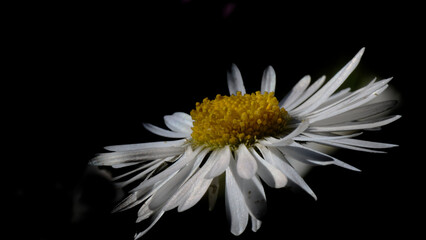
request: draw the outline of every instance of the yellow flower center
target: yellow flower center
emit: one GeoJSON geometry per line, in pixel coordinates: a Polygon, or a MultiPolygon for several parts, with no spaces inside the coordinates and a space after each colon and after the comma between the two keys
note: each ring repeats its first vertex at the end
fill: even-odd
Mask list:
{"type": "Polygon", "coordinates": [[[283,133],[284,129],[289,118],[287,111],[283,108],[279,108],[279,103],[273,92],[261,94],[258,90],[256,93],[242,95],[239,91],[237,95],[227,96],[217,95],[214,100],[204,99],[202,103],[196,102],[196,108],[189,112],[193,120],[192,137],[194,145],[207,145],[214,148],[221,147],[228,145],[232,147],[236,147],[240,144],[253,145],[257,140],[271,136],[278,136],[283,133]]]}

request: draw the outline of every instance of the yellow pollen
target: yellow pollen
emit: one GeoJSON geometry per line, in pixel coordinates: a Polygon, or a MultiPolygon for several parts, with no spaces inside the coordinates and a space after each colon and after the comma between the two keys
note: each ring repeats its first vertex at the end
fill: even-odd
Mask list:
{"type": "Polygon", "coordinates": [[[192,137],[194,145],[207,145],[214,148],[221,147],[228,145],[232,147],[236,147],[240,144],[252,145],[258,140],[266,137],[275,136],[282,134],[289,118],[287,111],[283,108],[279,108],[279,103],[273,92],[261,94],[259,90],[255,93],[242,95],[239,91],[237,95],[227,96],[217,95],[214,100],[204,99],[202,103],[196,102],[196,108],[189,112],[193,120],[192,137]]]}

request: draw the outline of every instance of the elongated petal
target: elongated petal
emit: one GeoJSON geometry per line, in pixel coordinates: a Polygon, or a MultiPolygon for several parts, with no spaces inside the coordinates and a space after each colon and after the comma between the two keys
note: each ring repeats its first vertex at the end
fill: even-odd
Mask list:
{"type": "Polygon", "coordinates": [[[260,229],[262,222],[256,218],[256,217],[251,214],[250,215],[251,219],[252,231],[255,232],[260,229]]]}
{"type": "Polygon", "coordinates": [[[208,197],[209,207],[209,211],[211,211],[214,209],[217,199],[219,191],[220,184],[219,183],[219,177],[217,177],[213,179],[208,189],[208,197]]]}
{"type": "MultiPolygon", "coordinates": [[[[361,107],[375,98],[383,92],[388,86],[386,83],[390,81],[390,79],[380,81],[374,84],[370,84],[362,89],[361,89],[334,103],[319,109],[313,112],[308,116],[311,123],[313,123],[325,119],[329,119],[337,115],[345,113],[357,108],[361,107]]],[[[361,117],[356,117],[351,120],[361,119],[361,117]]]]}
{"type": "Polygon", "coordinates": [[[206,174],[205,178],[213,178],[218,176],[224,172],[228,167],[231,157],[231,151],[229,146],[226,146],[221,149],[214,152],[211,154],[214,154],[215,160],[214,164],[209,172],[206,174]]]}
{"type": "Polygon", "coordinates": [[[203,179],[205,178],[201,179],[193,186],[193,191],[186,200],[180,207],[179,205],[178,211],[181,212],[186,210],[190,208],[196,204],[202,197],[205,194],[209,187],[213,179],[203,179]]]}
{"type": "Polygon", "coordinates": [[[314,93],[322,86],[326,78],[324,77],[326,76],[323,76],[317,80],[307,89],[304,92],[301,96],[294,100],[291,104],[284,106],[287,111],[291,114],[293,109],[298,106],[311,96],[314,93]]]}
{"type": "Polygon", "coordinates": [[[135,240],[140,238],[150,230],[158,221],[162,216],[164,213],[164,211],[156,211],[153,215],[152,217],[151,224],[143,231],[139,233],[135,234],[134,238],[135,240]]]}
{"type": "Polygon", "coordinates": [[[120,201],[120,203],[116,205],[112,211],[113,213],[125,210],[127,207],[128,206],[138,200],[138,197],[136,192],[129,194],[127,197],[120,201]]]}
{"type": "Polygon", "coordinates": [[[339,115],[333,116],[332,118],[328,118],[324,120],[317,121],[313,126],[323,126],[337,124],[369,117],[382,113],[391,109],[397,105],[397,101],[393,100],[388,101],[380,102],[367,105],[345,112],[339,115]]]}
{"type": "Polygon", "coordinates": [[[154,211],[165,205],[164,204],[178,191],[179,188],[184,182],[188,177],[191,172],[192,168],[192,165],[194,163],[195,157],[193,161],[192,159],[192,164],[191,163],[186,166],[179,171],[175,176],[168,181],[160,188],[157,191],[152,197],[151,203],[149,204],[149,208],[154,211]]]}
{"type": "MultiPolygon", "coordinates": [[[[199,170],[199,166],[202,161],[209,151],[208,149],[205,149],[199,153],[194,159],[194,163],[186,166],[190,168],[190,172],[188,176],[184,181],[184,182],[177,190],[167,201],[167,204],[162,208],[165,212],[179,206],[183,205],[192,195],[196,195],[201,194],[196,190],[198,184],[204,183],[204,176],[205,174],[211,166],[212,159],[209,159],[205,165],[199,170]]],[[[171,181],[175,181],[172,178],[171,181]]],[[[207,190],[204,190],[202,194],[207,190]]]]}
{"type": "Polygon", "coordinates": [[[188,136],[188,134],[187,133],[177,132],[172,131],[161,128],[148,123],[143,123],[143,126],[149,131],[157,135],[170,138],[184,138],[188,136]]]}
{"type": "MultiPolygon", "coordinates": [[[[134,176],[126,181],[118,182],[115,184],[119,187],[123,187],[129,184],[146,176],[150,173],[154,171],[156,169],[162,164],[163,164],[164,159],[160,159],[152,162],[155,164],[151,165],[150,166],[150,167],[139,173],[134,176]]],[[[129,172],[114,178],[113,180],[116,181],[121,178],[133,173],[133,171],[129,171],[129,172]]],[[[142,170],[139,168],[140,169],[135,169],[138,171],[142,170]]]]}
{"type": "Polygon", "coordinates": [[[139,191],[135,192],[133,192],[127,197],[123,200],[114,208],[112,212],[114,212],[123,211],[134,207],[140,204],[145,201],[151,197],[153,192],[156,189],[153,187],[139,191]]]}
{"type": "MultiPolygon", "coordinates": [[[[343,140],[336,141],[337,142],[344,144],[349,145],[355,146],[368,148],[379,149],[390,148],[397,147],[398,145],[386,143],[375,142],[363,140],[355,139],[341,139],[343,140]]],[[[333,142],[336,142],[335,141],[336,140],[330,140],[333,142]]]]}
{"type": "Polygon", "coordinates": [[[248,211],[245,203],[244,198],[229,167],[226,171],[225,203],[226,210],[228,221],[231,224],[230,229],[231,233],[237,236],[241,234],[245,229],[247,225],[248,221],[248,211]]]}
{"type": "Polygon", "coordinates": [[[359,89],[354,92],[350,92],[349,88],[347,92],[344,90],[338,92],[329,97],[323,104],[319,106],[316,110],[309,113],[309,118],[314,118],[327,113],[328,112],[332,112],[336,110],[340,109],[353,103],[357,102],[357,100],[367,97],[373,93],[374,91],[380,88],[374,83],[375,79],[366,86],[359,89]]]}
{"type": "Polygon", "coordinates": [[[298,185],[315,199],[318,199],[312,190],[306,183],[303,179],[291,166],[286,160],[284,156],[279,150],[273,147],[268,147],[268,148],[260,146],[260,150],[266,161],[267,161],[273,165],[285,174],[287,178],[291,180],[298,185]]]}
{"type": "Polygon", "coordinates": [[[373,149],[382,149],[396,147],[399,145],[385,143],[375,142],[356,139],[346,138],[340,137],[330,137],[326,138],[322,137],[324,138],[313,138],[309,140],[309,138],[306,138],[306,140],[336,147],[349,149],[353,150],[360,151],[375,153],[386,153],[382,151],[372,150],[373,149]]]}
{"type": "Polygon", "coordinates": [[[192,117],[188,114],[183,112],[176,112],[171,115],[173,116],[180,119],[181,120],[179,121],[186,122],[186,124],[192,126],[193,122],[193,121],[192,117]]]}
{"type": "Polygon", "coordinates": [[[309,75],[306,75],[295,85],[287,97],[281,101],[279,105],[287,109],[287,106],[289,106],[301,96],[310,84],[311,78],[309,75]]]}
{"type": "Polygon", "coordinates": [[[228,84],[229,91],[230,95],[236,95],[236,94],[239,90],[242,94],[242,95],[246,94],[246,92],[241,74],[239,70],[235,64],[232,64],[231,71],[227,76],[228,84]]]}
{"type": "Polygon", "coordinates": [[[254,215],[258,219],[262,218],[266,212],[266,198],[263,187],[257,177],[254,177],[250,179],[245,179],[239,176],[235,165],[232,160],[230,163],[230,168],[237,183],[238,187],[243,195],[245,202],[250,213],[254,215]]]}
{"type": "Polygon", "coordinates": [[[310,161],[323,162],[333,163],[333,158],[325,154],[318,154],[317,152],[311,151],[306,148],[298,147],[297,148],[295,144],[290,145],[292,146],[279,147],[280,151],[284,153],[286,157],[291,157],[295,159],[306,163],[310,163],[310,161]]]}
{"type": "Polygon", "coordinates": [[[336,142],[324,140],[325,141],[318,141],[318,143],[319,143],[330,146],[335,147],[347,149],[358,151],[360,151],[372,153],[385,153],[387,152],[381,151],[379,151],[366,148],[353,146],[354,145],[349,145],[338,142],[338,141],[336,142]]]}
{"type": "Polygon", "coordinates": [[[203,177],[197,177],[199,178],[194,178],[194,182],[190,188],[190,190],[187,190],[188,196],[184,198],[187,199],[179,206],[178,211],[181,212],[186,210],[190,208],[196,204],[202,197],[205,194],[213,179],[206,179],[203,177]]]}
{"type": "Polygon", "coordinates": [[[344,162],[337,159],[334,160],[334,165],[344,168],[354,171],[361,172],[361,170],[355,167],[344,162]]]}
{"type": "Polygon", "coordinates": [[[239,176],[245,179],[249,179],[253,177],[255,174],[257,170],[257,164],[255,159],[244,144],[241,144],[238,149],[236,153],[237,159],[237,164],[236,169],[238,173],[239,176]]]}
{"type": "Polygon", "coordinates": [[[184,154],[179,158],[170,166],[163,171],[152,177],[144,181],[138,186],[133,189],[132,192],[147,188],[154,185],[154,184],[167,178],[181,169],[186,165],[192,160],[194,159],[195,155],[199,153],[201,150],[201,148],[199,148],[194,151],[193,152],[191,147],[187,147],[184,154]]]}
{"type": "Polygon", "coordinates": [[[314,110],[324,102],[334,93],[352,72],[358,64],[364,52],[364,48],[362,48],[349,63],[348,63],[331,79],[319,90],[307,100],[296,109],[294,110],[300,115],[304,115],[314,110]]]}
{"type": "Polygon", "coordinates": [[[257,173],[264,182],[269,186],[275,188],[281,188],[285,186],[286,186],[287,182],[288,181],[286,176],[278,169],[274,166],[263,159],[256,151],[252,150],[251,151],[252,153],[255,157],[258,162],[258,169],[257,173]]]}
{"type": "Polygon", "coordinates": [[[150,148],[161,148],[174,147],[178,147],[183,146],[186,140],[182,139],[183,140],[167,141],[152,142],[146,143],[131,144],[121,145],[117,145],[109,146],[105,147],[106,150],[113,151],[129,151],[140,150],[150,148]]]}
{"type": "Polygon", "coordinates": [[[204,195],[213,179],[205,178],[206,173],[209,172],[214,165],[216,159],[214,156],[210,155],[205,164],[199,169],[196,172],[179,190],[179,192],[183,192],[183,196],[178,197],[182,199],[179,205],[178,211],[180,212],[188,209],[195,205],[201,198],[204,195]]]}
{"type": "Polygon", "coordinates": [[[137,223],[146,219],[150,217],[155,212],[148,208],[151,201],[151,198],[149,198],[139,209],[137,214],[138,216],[137,220],[136,221],[137,223]]]}
{"type": "Polygon", "coordinates": [[[151,160],[173,156],[177,156],[181,154],[186,150],[182,147],[169,147],[167,148],[152,148],[140,150],[121,152],[102,153],[95,157],[91,160],[91,164],[100,166],[103,165],[109,166],[112,165],[124,163],[132,161],[139,161],[143,162],[144,161],[151,160]]]}
{"type": "MultiPolygon", "coordinates": [[[[315,123],[317,121],[334,117],[335,116],[352,110],[364,105],[376,97],[376,95],[371,95],[369,96],[364,98],[364,99],[350,103],[349,102],[349,101],[336,106],[325,111],[323,111],[315,115],[315,117],[308,116],[309,119],[311,123],[315,123]]],[[[355,118],[351,120],[357,120],[357,118],[355,118]]]]}
{"type": "Polygon", "coordinates": [[[156,193],[153,195],[152,200],[149,206],[150,210],[156,210],[164,206],[173,196],[180,188],[189,178],[193,172],[197,169],[201,162],[208,152],[208,149],[205,149],[199,153],[195,151],[187,157],[190,159],[186,165],[172,178],[167,181],[162,187],[158,189],[156,193]]]}
{"type": "Polygon", "coordinates": [[[174,114],[172,115],[168,115],[164,116],[164,120],[167,127],[173,131],[175,132],[184,133],[187,135],[185,136],[190,136],[192,132],[192,122],[185,121],[187,120],[185,119],[180,117],[179,115],[174,114]]]}
{"type": "Polygon", "coordinates": [[[351,90],[350,88],[346,88],[334,93],[322,104],[318,107],[320,109],[326,106],[329,106],[334,104],[337,102],[342,101],[340,100],[347,97],[351,94],[351,90]]]}
{"type": "Polygon", "coordinates": [[[384,118],[380,120],[374,121],[354,122],[350,122],[335,126],[314,126],[309,129],[310,131],[315,132],[334,132],[343,131],[358,130],[374,128],[380,127],[391,123],[395,121],[401,117],[400,115],[395,115],[397,116],[389,116],[384,118]]]}
{"type": "Polygon", "coordinates": [[[274,69],[271,67],[273,66],[268,66],[265,70],[263,74],[261,85],[261,92],[262,94],[266,92],[275,92],[276,80],[276,75],[274,69]]]}
{"type": "MultiPolygon", "coordinates": [[[[305,121],[300,122],[297,128],[294,129],[291,133],[280,139],[276,140],[269,140],[271,141],[273,146],[285,146],[291,144],[291,142],[294,140],[292,139],[305,131],[305,130],[309,128],[309,124],[310,124],[308,120],[303,120],[305,121]]],[[[265,145],[268,144],[267,142],[265,145]]]]}
{"type": "Polygon", "coordinates": [[[342,139],[355,137],[361,135],[362,133],[362,132],[346,135],[322,135],[311,133],[306,133],[306,132],[299,136],[295,137],[294,139],[295,141],[312,142],[322,141],[327,140],[325,141],[334,140],[338,140],[342,139]]]}
{"type": "MultiPolygon", "coordinates": [[[[294,142],[288,147],[291,147],[293,151],[297,151],[299,155],[294,159],[301,161],[305,161],[308,163],[316,164],[321,165],[327,165],[332,164],[351,170],[356,171],[360,171],[360,170],[354,167],[335,158],[317,150],[310,148],[298,143],[294,142]]],[[[288,153],[289,149],[290,148],[284,149],[285,148],[281,149],[278,150],[282,151],[285,155],[285,153],[288,153]]]]}

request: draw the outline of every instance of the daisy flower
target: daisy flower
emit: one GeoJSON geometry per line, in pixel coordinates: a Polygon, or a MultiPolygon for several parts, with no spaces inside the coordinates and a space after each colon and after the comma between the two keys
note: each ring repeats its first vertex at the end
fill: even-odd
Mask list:
{"type": "Polygon", "coordinates": [[[123,169],[123,174],[114,178],[119,187],[123,187],[131,183],[135,185],[128,195],[113,211],[119,211],[138,206],[137,222],[148,219],[149,225],[145,230],[135,235],[135,239],[139,238],[152,228],[165,212],[175,208],[180,212],[192,208],[207,192],[210,208],[214,207],[220,187],[224,187],[226,211],[232,234],[240,235],[245,229],[250,219],[253,232],[258,230],[266,210],[266,198],[263,185],[275,188],[285,187],[289,182],[294,183],[316,199],[315,194],[290,163],[299,161],[305,164],[322,166],[332,164],[355,171],[360,170],[327,154],[311,147],[311,143],[365,152],[382,153],[382,149],[391,148],[397,145],[356,139],[362,134],[361,130],[375,130],[398,119],[400,115],[386,116],[387,111],[396,105],[396,101],[371,102],[386,89],[391,79],[373,80],[365,86],[355,91],[348,89],[336,91],[357,66],[364,51],[363,47],[336,75],[326,82],[323,76],[311,84],[310,76],[304,76],[280,102],[275,96],[276,78],[273,67],[268,67],[263,74],[260,91],[248,94],[244,86],[240,71],[234,64],[228,76],[229,96],[218,95],[212,100],[206,98],[201,102],[197,102],[190,114],[179,112],[164,116],[166,129],[147,123],[143,126],[152,133],[175,140],[124,145],[119,145],[106,147],[111,152],[98,154],[90,163],[100,166],[110,166],[123,169]],[[224,186],[219,186],[221,176],[225,179],[224,186]]]}

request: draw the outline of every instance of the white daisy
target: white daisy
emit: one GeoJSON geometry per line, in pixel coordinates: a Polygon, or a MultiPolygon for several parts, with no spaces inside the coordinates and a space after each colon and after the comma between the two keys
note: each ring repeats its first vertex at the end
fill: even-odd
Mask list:
{"type": "Polygon", "coordinates": [[[228,84],[230,96],[217,95],[214,100],[204,99],[190,114],[179,112],[163,117],[168,130],[149,124],[144,124],[145,128],[155,134],[177,140],[113,146],[105,147],[111,152],[99,154],[90,162],[95,165],[132,169],[114,179],[120,187],[133,183],[139,183],[121,203],[116,207],[115,212],[139,206],[137,223],[148,218],[151,224],[143,231],[135,235],[135,239],[144,235],[161,217],[166,211],[176,208],[180,212],[193,207],[206,192],[212,209],[217,198],[220,177],[224,176],[226,212],[230,223],[230,230],[235,235],[241,234],[245,229],[250,218],[253,232],[260,228],[266,208],[266,198],[262,182],[273,188],[282,188],[290,181],[298,185],[316,199],[315,194],[295,170],[290,163],[296,161],[311,165],[327,165],[334,164],[352,170],[358,171],[358,169],[322,152],[311,148],[309,143],[314,143],[359,151],[382,153],[381,149],[394,147],[397,145],[355,139],[366,129],[377,129],[398,119],[400,115],[386,116],[387,112],[395,105],[395,101],[370,102],[388,87],[389,79],[378,81],[373,80],[367,85],[355,91],[348,89],[336,91],[358,64],[364,51],[362,48],[352,60],[348,63],[332,78],[324,84],[325,76],[312,83],[309,76],[304,76],[280,102],[274,95],[276,80],[275,73],[272,67],[268,67],[264,73],[260,91],[247,95],[239,69],[234,64],[228,76],[228,84]]]}

